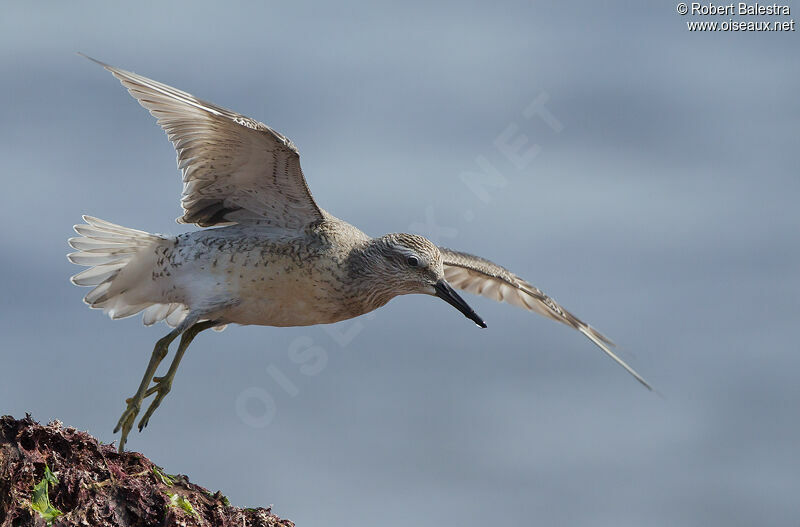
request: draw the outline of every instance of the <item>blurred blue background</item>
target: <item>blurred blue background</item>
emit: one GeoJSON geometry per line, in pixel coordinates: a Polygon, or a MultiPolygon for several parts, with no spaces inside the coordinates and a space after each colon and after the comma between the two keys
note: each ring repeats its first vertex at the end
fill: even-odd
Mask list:
{"type": "Polygon", "coordinates": [[[71,286],[66,240],[83,212],[147,231],[177,234],[180,184],[171,146],[153,120],[107,72],[75,54],[76,50],[167,83],[270,124],[298,144],[309,183],[320,205],[373,235],[406,230],[429,235],[443,244],[491,258],[525,277],[618,342],[623,354],[664,396],[649,393],[578,333],[521,310],[476,297],[467,298],[490,325],[481,331],[444,302],[423,296],[398,298],[369,318],[312,328],[235,327],[198,337],[180,369],[173,390],[142,435],[133,431],[128,446],[245,506],[267,505],[299,525],[492,525],[734,526],[794,524],[800,514],[800,443],[797,327],[800,314],[798,178],[800,65],[796,33],[689,33],[674,3],[599,2],[439,3],[293,5],[288,2],[148,2],[134,3],[6,2],[0,24],[0,164],[4,185],[1,207],[0,413],[61,420],[107,441],[127,398],[136,389],[156,339],[167,327],[143,328],[139,317],[114,322],[80,303],[84,290],[71,286]],[[326,360],[311,367],[291,361],[290,346],[310,344],[321,347],[326,360]],[[463,180],[488,161],[501,177],[475,194],[463,180]],[[496,145],[524,139],[530,156],[514,163],[496,145]],[[535,100],[544,102],[550,120],[522,113],[535,100]]]}

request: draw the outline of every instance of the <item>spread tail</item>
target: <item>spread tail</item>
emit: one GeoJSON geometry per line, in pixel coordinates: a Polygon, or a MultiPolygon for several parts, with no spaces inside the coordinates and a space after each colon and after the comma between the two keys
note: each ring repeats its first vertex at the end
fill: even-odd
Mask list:
{"type": "Polygon", "coordinates": [[[174,243],[174,239],[120,226],[89,216],[83,216],[84,224],[75,225],[74,230],[81,236],[69,238],[69,245],[78,251],[67,255],[71,263],[90,267],[71,277],[71,282],[79,286],[94,286],[83,300],[93,308],[101,309],[113,319],[129,317],[143,310],[143,324],[150,325],[162,320],[174,327],[182,321],[188,311],[182,303],[160,303],[152,301],[153,296],[148,295],[148,284],[152,283],[150,277],[156,256],[154,249],[160,245],[174,243]]]}

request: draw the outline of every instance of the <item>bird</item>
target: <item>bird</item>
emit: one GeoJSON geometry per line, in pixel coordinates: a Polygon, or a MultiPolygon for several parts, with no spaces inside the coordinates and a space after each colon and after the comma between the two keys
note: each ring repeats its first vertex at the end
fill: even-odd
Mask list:
{"type": "Polygon", "coordinates": [[[193,224],[203,229],[172,236],[148,233],[85,215],[68,242],[75,251],[67,256],[71,262],[88,268],[70,277],[75,285],[92,287],[83,300],[92,308],[102,310],[114,320],[141,313],[146,327],[163,320],[172,330],[157,341],[141,381],[113,430],[121,433],[118,451],[123,452],[130,432],[146,398],[153,397],[138,425],[140,433],[171,389],[179,365],[192,340],[205,329],[223,330],[228,324],[284,327],[334,323],[374,311],[399,295],[424,294],[443,299],[482,329],[488,325],[455,290],[460,290],[517,306],[561,323],[580,332],[650,391],[650,384],[611,350],[613,342],[518,275],[487,259],[439,246],[417,234],[394,233],[373,237],[322,209],[312,196],[302,171],[298,148],[290,139],[263,123],[148,78],[80,54],[108,70],[157,121],[176,150],[183,183],[179,224],[193,224]],[[181,339],[165,376],[155,375],[172,342],[181,339]]]}

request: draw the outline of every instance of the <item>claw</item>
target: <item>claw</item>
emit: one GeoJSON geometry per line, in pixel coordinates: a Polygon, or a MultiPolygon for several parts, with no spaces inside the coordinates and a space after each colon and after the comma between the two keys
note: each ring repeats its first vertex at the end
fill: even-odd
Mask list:
{"type": "Polygon", "coordinates": [[[171,390],[172,379],[169,375],[162,377],[154,377],[153,379],[156,384],[148,389],[145,393],[144,398],[156,393],[156,396],[151,403],[137,426],[140,432],[149,424],[149,419],[158,407],[163,399],[171,390]]]}
{"type": "Polygon", "coordinates": [[[129,404],[123,413],[113,431],[115,433],[122,430],[119,446],[119,453],[123,452],[124,447],[126,443],[128,435],[134,423],[136,417],[140,409],[140,403],[134,403],[134,398],[130,398],[125,401],[129,404]]]}

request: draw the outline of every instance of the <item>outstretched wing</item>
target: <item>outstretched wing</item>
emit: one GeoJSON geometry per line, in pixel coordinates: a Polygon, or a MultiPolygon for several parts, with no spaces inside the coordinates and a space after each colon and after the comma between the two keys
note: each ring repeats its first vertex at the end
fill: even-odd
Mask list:
{"type": "Polygon", "coordinates": [[[514,305],[540,314],[574,328],[582,333],[646,387],[652,391],[651,386],[634,370],[609,349],[613,342],[593,328],[573,315],[540,290],[506,269],[490,261],[473,255],[444,248],[440,248],[443,259],[445,276],[446,280],[454,287],[498,301],[504,301],[514,305]]]}
{"type": "Polygon", "coordinates": [[[204,227],[232,223],[241,223],[299,229],[324,217],[309,191],[301,169],[298,150],[289,139],[262,123],[197,98],[187,93],[136,74],[119,69],[87,57],[111,72],[140,104],[156,118],[177,151],[179,167],[182,171],[184,183],[181,202],[185,214],[176,220],[180,223],[194,223],[204,227]]]}

